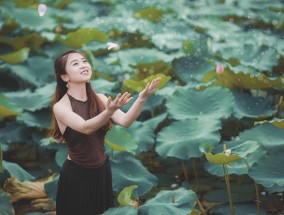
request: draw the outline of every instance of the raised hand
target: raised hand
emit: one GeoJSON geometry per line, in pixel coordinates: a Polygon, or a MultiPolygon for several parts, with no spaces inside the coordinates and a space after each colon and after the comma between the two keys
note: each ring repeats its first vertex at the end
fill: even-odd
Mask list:
{"type": "Polygon", "coordinates": [[[106,110],[112,113],[116,112],[115,111],[123,106],[129,102],[133,97],[131,97],[131,94],[127,92],[125,92],[122,96],[121,93],[118,94],[114,100],[113,102],[111,98],[112,97],[108,97],[107,101],[106,102],[106,110]]]}
{"type": "Polygon", "coordinates": [[[147,84],[144,90],[143,90],[139,93],[139,97],[142,99],[147,99],[147,97],[151,95],[156,89],[159,83],[161,78],[155,78],[157,79],[153,79],[152,82],[147,84]]]}

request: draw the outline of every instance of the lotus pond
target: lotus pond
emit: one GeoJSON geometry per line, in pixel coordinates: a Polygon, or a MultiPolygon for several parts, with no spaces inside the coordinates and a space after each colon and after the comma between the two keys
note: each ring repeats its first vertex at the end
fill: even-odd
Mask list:
{"type": "Polygon", "coordinates": [[[144,215],[212,215],[247,214],[276,215],[284,214],[284,155],[284,115],[283,110],[284,80],[284,4],[283,0],[175,0],[135,0],[131,1],[115,0],[1,0],[0,5],[0,198],[0,215],[33,215],[54,214],[58,174],[67,154],[66,146],[46,136],[51,120],[50,104],[55,89],[53,63],[56,56],[67,49],[77,49],[85,53],[94,71],[91,83],[97,92],[112,96],[127,91],[135,96],[154,78],[161,77],[159,88],[148,100],[140,116],[130,128],[125,129],[115,125],[107,135],[105,145],[111,163],[116,205],[103,214],[144,215]]]}

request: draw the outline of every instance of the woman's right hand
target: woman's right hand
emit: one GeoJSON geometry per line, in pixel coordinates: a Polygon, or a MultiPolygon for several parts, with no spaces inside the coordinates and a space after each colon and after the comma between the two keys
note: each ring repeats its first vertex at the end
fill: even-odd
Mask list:
{"type": "Polygon", "coordinates": [[[133,97],[131,97],[131,94],[127,92],[125,92],[122,96],[121,93],[118,94],[114,100],[113,102],[110,96],[109,96],[106,102],[106,111],[110,113],[112,115],[115,111],[123,106],[129,102],[133,97]]]}

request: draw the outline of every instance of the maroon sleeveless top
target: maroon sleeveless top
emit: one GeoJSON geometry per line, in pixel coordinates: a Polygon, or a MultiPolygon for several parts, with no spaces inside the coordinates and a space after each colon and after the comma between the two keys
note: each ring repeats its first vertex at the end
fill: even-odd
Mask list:
{"type": "MultiPolygon", "coordinates": [[[[95,131],[91,134],[84,134],[72,129],[67,126],[65,131],[63,135],[67,144],[68,148],[68,152],[70,159],[79,165],[89,168],[96,168],[101,166],[105,162],[106,158],[104,143],[105,133],[95,131]]],[[[72,95],[67,94],[69,98],[72,108],[73,112],[77,113],[79,115],[85,120],[90,119],[88,112],[89,103],[89,99],[84,102],[77,100],[71,96],[72,95]]]]}

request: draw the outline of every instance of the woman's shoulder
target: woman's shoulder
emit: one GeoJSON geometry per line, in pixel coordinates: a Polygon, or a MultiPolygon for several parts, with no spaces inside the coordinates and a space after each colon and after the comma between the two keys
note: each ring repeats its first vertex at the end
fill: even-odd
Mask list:
{"type": "Polygon", "coordinates": [[[70,102],[66,93],[59,101],[54,104],[53,109],[55,108],[56,109],[62,109],[70,107],[70,102]]]}
{"type": "Polygon", "coordinates": [[[107,97],[103,94],[99,93],[95,94],[103,101],[107,100],[107,97]]]}

